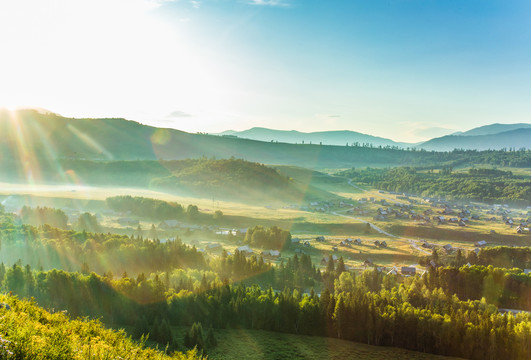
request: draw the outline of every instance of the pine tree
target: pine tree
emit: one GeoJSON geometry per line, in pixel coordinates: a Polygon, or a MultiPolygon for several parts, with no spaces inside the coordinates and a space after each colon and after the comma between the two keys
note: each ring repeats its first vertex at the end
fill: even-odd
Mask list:
{"type": "Polygon", "coordinates": [[[214,347],[217,345],[217,340],[216,340],[212,326],[210,326],[207,334],[206,343],[209,348],[214,347]]]}

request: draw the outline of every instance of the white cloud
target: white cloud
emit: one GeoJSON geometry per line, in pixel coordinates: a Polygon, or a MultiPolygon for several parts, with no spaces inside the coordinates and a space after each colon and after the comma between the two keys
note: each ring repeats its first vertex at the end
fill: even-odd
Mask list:
{"type": "Polygon", "coordinates": [[[286,7],[290,5],[286,0],[249,0],[248,3],[252,5],[267,6],[271,6],[286,7]]]}
{"type": "Polygon", "coordinates": [[[190,114],[180,110],[176,110],[167,115],[168,118],[182,118],[191,117],[194,116],[190,114]]]}
{"type": "Polygon", "coordinates": [[[195,0],[190,0],[189,2],[193,7],[197,9],[200,8],[201,5],[201,1],[195,0]]]}

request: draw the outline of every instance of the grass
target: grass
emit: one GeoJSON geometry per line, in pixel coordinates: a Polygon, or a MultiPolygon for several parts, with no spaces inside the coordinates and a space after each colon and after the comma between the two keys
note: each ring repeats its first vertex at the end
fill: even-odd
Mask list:
{"type": "Polygon", "coordinates": [[[383,359],[409,359],[413,360],[430,359],[450,359],[446,357],[410,351],[402,349],[387,347],[380,347],[330,338],[316,337],[252,330],[233,330],[219,329],[214,331],[218,342],[218,346],[208,352],[208,359],[213,360],[236,359],[261,360],[292,359],[313,359],[317,360],[332,359],[372,359],[376,360],[383,359]]]}
{"type": "Polygon", "coordinates": [[[0,303],[9,305],[0,307],[0,359],[67,359],[78,360],[119,359],[142,360],[149,359],[158,360],[173,359],[190,360],[198,357],[192,352],[185,354],[179,353],[169,356],[160,351],[146,347],[141,343],[133,341],[125,332],[120,330],[116,331],[106,329],[99,321],[82,319],[72,320],[62,312],[52,314],[29,301],[19,300],[15,297],[0,295],[0,303]]]}

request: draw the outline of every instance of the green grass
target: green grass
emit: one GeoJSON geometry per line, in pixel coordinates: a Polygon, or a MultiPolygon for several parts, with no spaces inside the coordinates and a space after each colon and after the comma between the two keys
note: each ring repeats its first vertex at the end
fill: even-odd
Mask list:
{"type": "Polygon", "coordinates": [[[449,359],[445,357],[388,347],[380,347],[330,338],[316,337],[252,330],[231,330],[220,329],[214,331],[219,345],[208,352],[208,358],[212,360],[233,359],[263,360],[270,359],[313,359],[317,360],[326,359],[406,359],[418,360],[423,359],[449,359]]]}
{"type": "Polygon", "coordinates": [[[63,312],[51,313],[26,300],[19,300],[15,297],[0,295],[0,303],[9,304],[9,309],[5,306],[0,307],[0,359],[67,359],[78,360],[119,359],[142,360],[149,359],[158,360],[173,359],[190,360],[198,357],[192,352],[186,354],[178,353],[169,356],[160,351],[146,347],[141,343],[132,340],[124,331],[106,329],[98,320],[70,319],[63,312]]]}

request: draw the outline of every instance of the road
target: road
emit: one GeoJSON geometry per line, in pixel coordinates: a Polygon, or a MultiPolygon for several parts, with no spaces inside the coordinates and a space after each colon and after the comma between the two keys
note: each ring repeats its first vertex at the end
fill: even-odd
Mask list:
{"type": "Polygon", "coordinates": [[[352,219],[359,221],[363,223],[369,224],[370,227],[376,231],[382,234],[399,240],[403,240],[408,241],[413,248],[418,251],[426,255],[431,255],[431,253],[421,248],[417,245],[415,240],[398,236],[390,233],[382,229],[366,220],[359,218],[342,214],[340,214],[336,212],[331,213],[337,216],[344,217],[352,219]]]}

